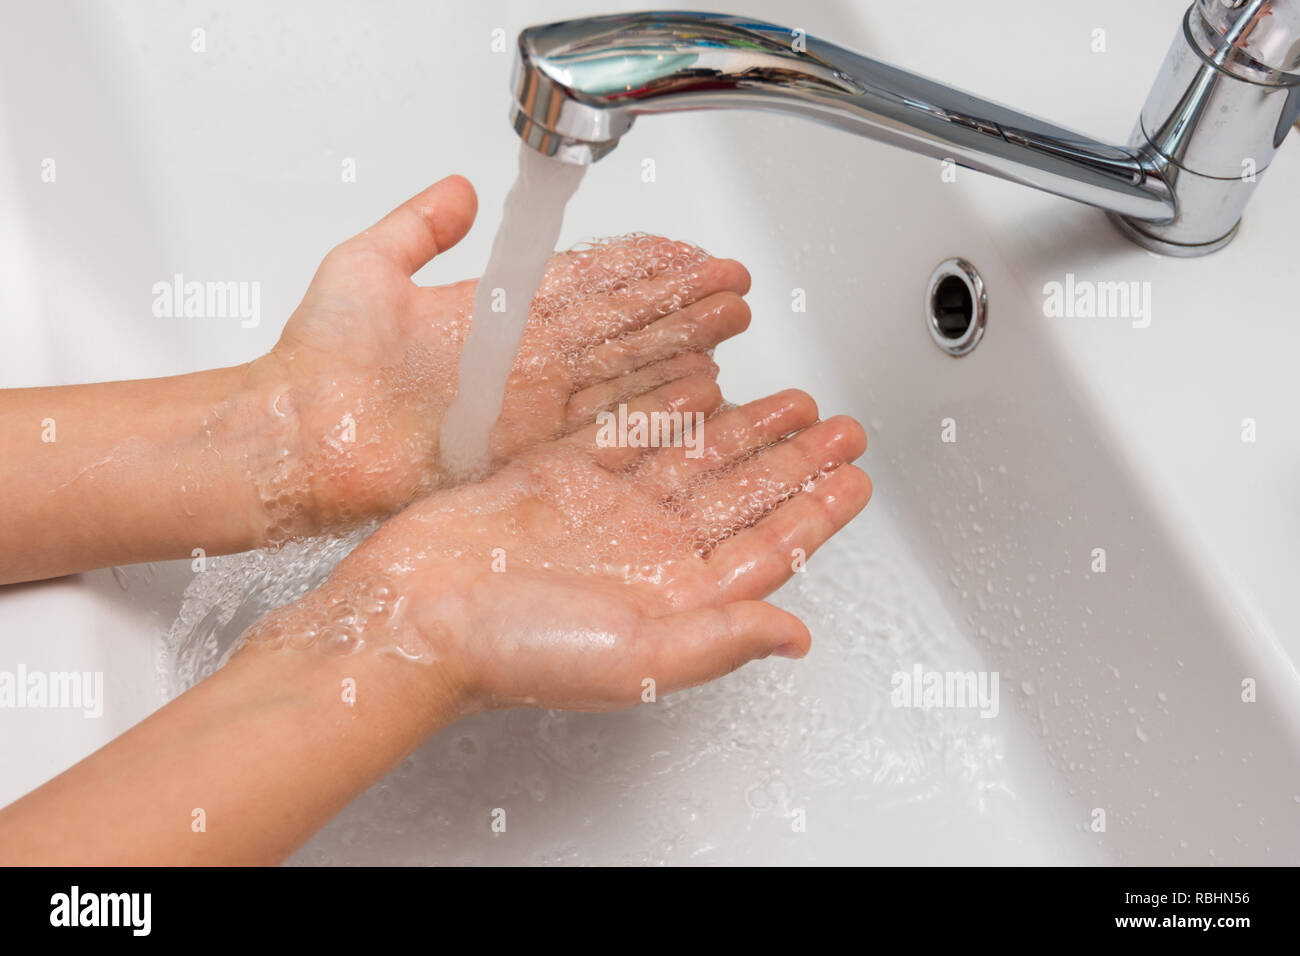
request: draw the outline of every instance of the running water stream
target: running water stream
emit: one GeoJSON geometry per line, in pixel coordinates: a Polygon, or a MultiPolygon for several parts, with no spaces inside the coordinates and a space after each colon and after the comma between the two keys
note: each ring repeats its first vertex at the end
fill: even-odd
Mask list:
{"type": "Polygon", "coordinates": [[[460,356],[457,395],[441,427],[440,460],[447,476],[461,480],[485,472],[491,464],[490,434],[501,412],[506,384],[527,325],[532,300],[557,242],[566,206],[582,179],[585,167],[556,161],[521,143],[517,178],[504,203],[503,213],[485,271],[476,289],[472,326],[460,356]]]}

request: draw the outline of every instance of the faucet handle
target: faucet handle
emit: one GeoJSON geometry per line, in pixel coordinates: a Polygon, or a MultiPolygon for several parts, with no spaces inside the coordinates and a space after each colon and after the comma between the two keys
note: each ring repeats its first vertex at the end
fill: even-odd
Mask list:
{"type": "Polygon", "coordinates": [[[1300,85],[1300,0],[1197,0],[1187,19],[1187,30],[1191,39],[1207,59],[1227,72],[1252,82],[1276,86],[1300,85]]]}

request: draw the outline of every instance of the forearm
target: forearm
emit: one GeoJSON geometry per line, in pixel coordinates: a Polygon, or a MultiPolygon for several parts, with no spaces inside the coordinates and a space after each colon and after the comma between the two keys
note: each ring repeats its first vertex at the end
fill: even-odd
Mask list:
{"type": "Polygon", "coordinates": [[[265,364],[254,364],[167,378],[60,387],[0,391],[0,478],[8,505],[0,514],[0,583],[37,579],[104,566],[191,556],[196,548],[210,555],[245,550],[263,544],[270,524],[266,499],[277,462],[294,443],[295,418],[276,414],[277,382],[265,364]]]}
{"type": "Polygon", "coordinates": [[[436,668],[370,652],[341,658],[312,651],[264,651],[252,647],[238,654],[226,667],[96,753],[0,813],[0,863],[25,865],[266,864],[281,862],[346,805],[455,716],[453,700],[436,668]]]}

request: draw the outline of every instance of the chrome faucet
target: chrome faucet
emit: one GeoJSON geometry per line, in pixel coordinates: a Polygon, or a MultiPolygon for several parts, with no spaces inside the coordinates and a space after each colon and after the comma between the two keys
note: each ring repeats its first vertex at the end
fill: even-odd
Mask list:
{"type": "Polygon", "coordinates": [[[529,28],[520,34],[513,83],[513,127],[528,145],[563,162],[586,165],[609,153],[641,114],[701,109],[754,109],[790,113],[1102,208],[1128,237],[1148,249],[1168,255],[1197,256],[1222,248],[1236,235],[1247,200],[1292,126],[1300,119],[1300,0],[1196,0],[1188,11],[1128,145],[1110,145],[787,28],[735,16],[681,12],[649,12],[574,20],[529,28]]]}

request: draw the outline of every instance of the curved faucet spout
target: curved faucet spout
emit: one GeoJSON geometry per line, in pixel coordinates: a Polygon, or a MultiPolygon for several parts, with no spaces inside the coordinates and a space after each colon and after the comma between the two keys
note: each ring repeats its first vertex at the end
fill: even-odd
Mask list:
{"type": "Polygon", "coordinates": [[[520,35],[513,87],[515,129],[528,145],[566,162],[587,165],[611,151],[639,115],[683,110],[754,109],[796,114],[867,137],[1105,209],[1130,219],[1157,224],[1173,221],[1178,205],[1162,165],[1139,147],[1108,144],[786,28],[741,17],[677,12],[647,12],[562,22],[527,29],[520,35]]]}

